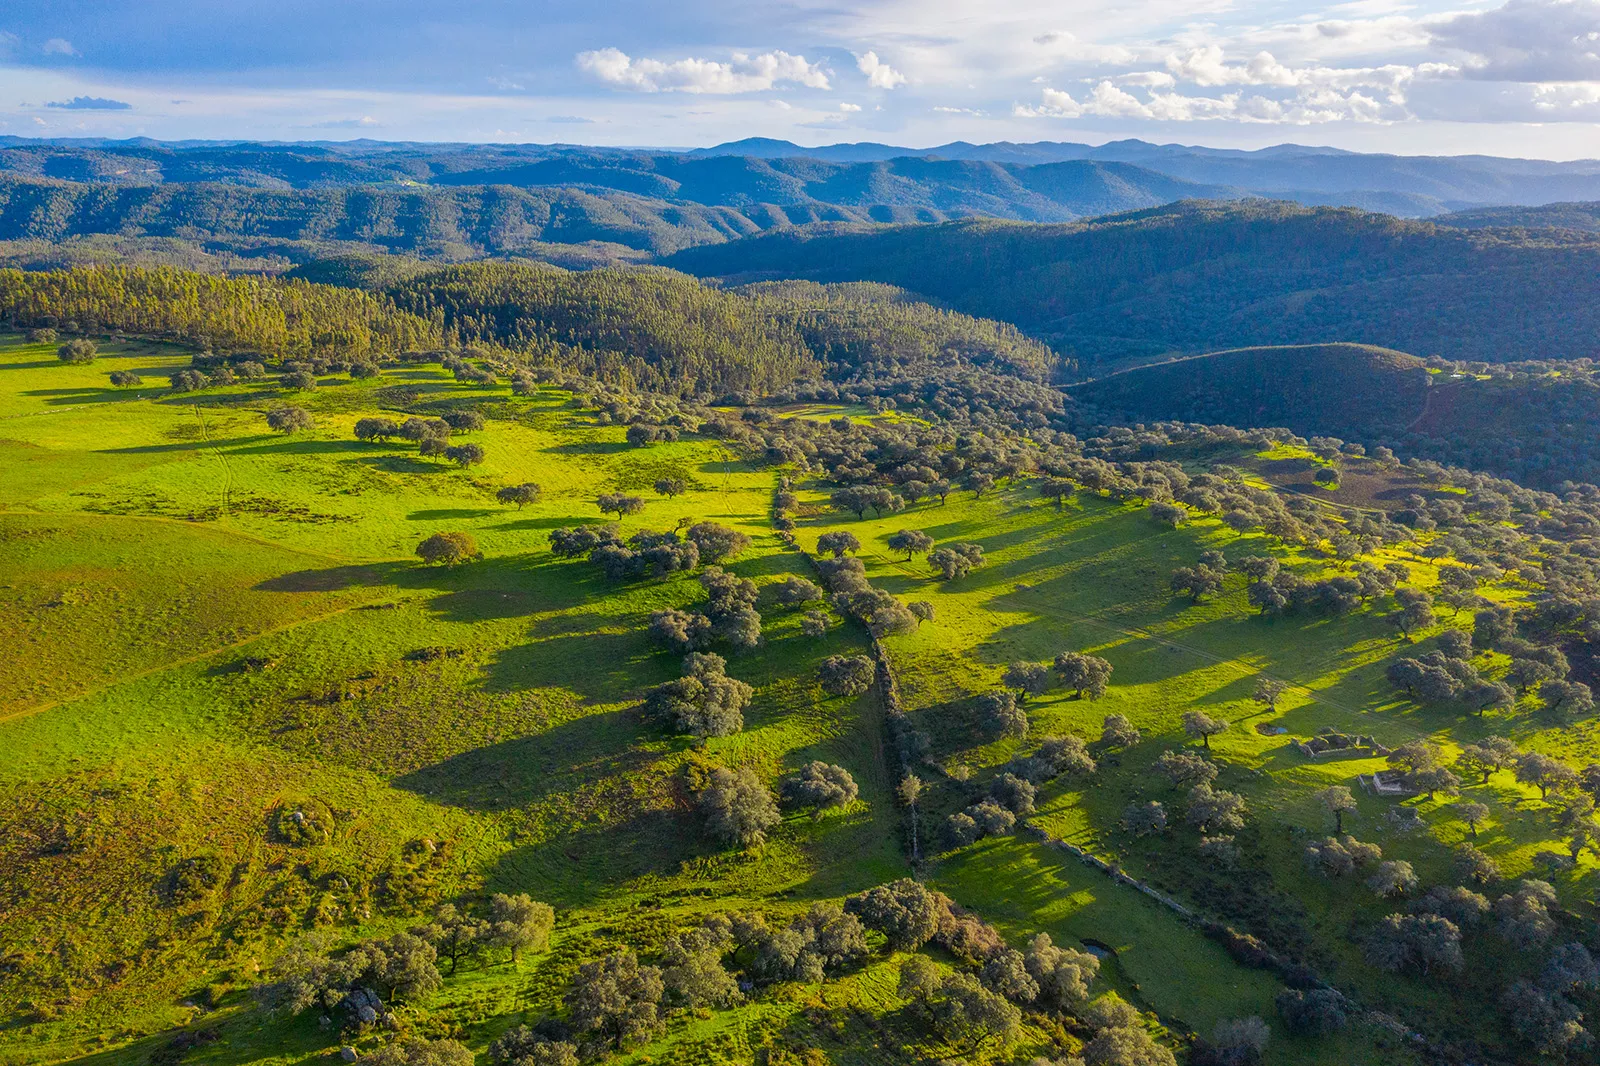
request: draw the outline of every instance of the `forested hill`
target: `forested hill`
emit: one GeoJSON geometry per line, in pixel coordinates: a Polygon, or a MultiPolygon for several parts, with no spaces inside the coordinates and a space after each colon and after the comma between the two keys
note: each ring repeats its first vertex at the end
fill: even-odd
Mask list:
{"type": "Polygon", "coordinates": [[[1347,209],[1305,208],[1280,202],[1249,201],[1235,204],[1185,203],[1077,224],[1031,226],[989,221],[892,228],[809,227],[771,233],[729,245],[686,250],[666,260],[668,265],[703,276],[877,281],[904,287],[970,314],[1013,322],[1090,365],[1118,358],[1262,345],[1355,342],[1456,359],[1499,361],[1600,355],[1600,240],[1580,234],[1458,230],[1347,209]]]}
{"type": "Polygon", "coordinates": [[[1537,229],[1561,229],[1589,233],[1600,233],[1600,202],[1569,202],[1530,206],[1509,206],[1480,208],[1460,211],[1439,217],[1436,221],[1442,225],[1470,229],[1494,227],[1537,229]]]}
{"type": "Polygon", "coordinates": [[[1130,370],[1071,387],[1069,396],[1093,407],[1109,420],[1152,421],[1180,420],[1253,427],[1282,426],[1308,436],[1333,436],[1507,476],[1534,487],[1558,491],[1566,480],[1600,484],[1600,384],[1590,363],[1524,364],[1432,364],[1400,352],[1348,343],[1295,347],[1267,347],[1224,351],[1130,370]]]}
{"type": "Polygon", "coordinates": [[[1056,222],[1162,204],[1186,197],[1239,195],[1231,190],[1172,179],[1128,164],[1079,161],[1030,167],[992,163],[908,159],[868,164],[832,164],[815,161],[639,156],[558,158],[507,168],[485,168],[439,177],[439,184],[324,185],[313,188],[262,188],[216,181],[151,183],[79,182],[0,174],[0,240],[60,241],[97,235],[213,241],[336,243],[450,260],[540,251],[543,244],[609,243],[648,253],[667,253],[776,227],[816,222],[933,222],[975,216],[1056,222]]]}

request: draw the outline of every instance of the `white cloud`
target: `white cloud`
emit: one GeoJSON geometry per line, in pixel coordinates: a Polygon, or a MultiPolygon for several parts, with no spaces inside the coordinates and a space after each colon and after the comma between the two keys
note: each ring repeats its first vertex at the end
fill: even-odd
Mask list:
{"type": "Polygon", "coordinates": [[[1430,25],[1434,43],[1469,54],[1463,71],[1467,76],[1492,80],[1534,83],[1600,81],[1600,0],[1512,0],[1493,10],[1456,15],[1430,25]]]}
{"type": "Polygon", "coordinates": [[[575,60],[580,69],[605,83],[642,92],[678,92],[720,94],[736,94],[769,90],[780,84],[795,84],[809,88],[826,89],[830,87],[827,75],[820,65],[809,62],[802,56],[777,50],[753,56],[735,52],[727,62],[696,58],[667,61],[643,58],[634,59],[615,47],[579,53],[575,60]]]}
{"type": "Polygon", "coordinates": [[[888,64],[880,60],[875,51],[868,51],[856,56],[858,69],[868,77],[869,87],[890,90],[906,83],[906,77],[888,64]]]}
{"type": "Polygon", "coordinates": [[[368,114],[357,118],[333,119],[312,123],[306,128],[325,129],[356,129],[375,128],[382,124],[368,114]]]}
{"type": "Polygon", "coordinates": [[[841,112],[851,113],[860,112],[862,109],[860,105],[846,102],[842,102],[838,105],[841,112]]]}
{"type": "Polygon", "coordinates": [[[80,54],[69,41],[62,38],[51,38],[43,43],[42,50],[45,55],[80,56],[80,54]]]}

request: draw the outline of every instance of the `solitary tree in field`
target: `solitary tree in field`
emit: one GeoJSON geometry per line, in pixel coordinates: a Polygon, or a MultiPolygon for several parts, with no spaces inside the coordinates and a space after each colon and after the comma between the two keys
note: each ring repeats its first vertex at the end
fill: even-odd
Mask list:
{"type": "Polygon", "coordinates": [[[1457,816],[1468,825],[1471,835],[1475,840],[1478,834],[1476,827],[1489,816],[1489,810],[1487,806],[1481,803],[1473,801],[1467,801],[1455,804],[1454,809],[1457,816]]]}
{"type": "Polygon", "coordinates": [[[1213,718],[1202,711],[1188,711],[1182,717],[1182,724],[1185,731],[1190,737],[1197,737],[1202,740],[1203,746],[1209,750],[1209,737],[1225,732],[1229,726],[1226,721],[1213,718]]]}
{"type": "Polygon", "coordinates": [[[497,493],[497,498],[500,502],[508,504],[515,504],[519,510],[528,504],[538,502],[542,492],[541,487],[535,483],[529,482],[516,485],[503,487],[497,493]]]}
{"type": "Polygon", "coordinates": [[[1126,716],[1118,714],[1109,714],[1103,720],[1101,743],[1105,748],[1127,748],[1139,743],[1142,735],[1126,716]]]}
{"type": "Polygon", "coordinates": [[[817,543],[817,550],[822,553],[830,554],[835,558],[842,558],[848,553],[856,553],[860,551],[861,545],[855,535],[847,531],[832,531],[819,536],[817,543]]]}
{"type": "Polygon", "coordinates": [[[935,609],[932,603],[925,601],[909,601],[906,606],[916,620],[919,627],[924,622],[932,621],[935,616],[935,609]]]}
{"type": "Polygon", "coordinates": [[[776,803],[764,782],[748,767],[741,767],[737,771],[719,767],[711,771],[707,787],[700,793],[699,806],[705,819],[708,832],[714,837],[726,843],[746,847],[763,843],[769,830],[781,820],[776,803]]]}
{"type": "Polygon", "coordinates": [[[784,798],[795,805],[812,808],[814,817],[819,817],[825,809],[848,807],[858,796],[858,787],[849,771],[843,767],[814,760],[801,768],[797,776],[785,781],[782,789],[784,798]]]}
{"type": "Polygon", "coordinates": [[[425,539],[417,546],[416,553],[426,564],[442,563],[449,566],[481,557],[474,538],[466,532],[439,532],[425,539]]]}
{"type": "Polygon", "coordinates": [[[283,406],[268,412],[267,421],[269,428],[288,435],[312,427],[314,423],[311,415],[303,408],[296,406],[283,406]]]}
{"type": "Polygon", "coordinates": [[[489,945],[509,950],[511,963],[515,963],[521,950],[540,951],[546,946],[554,926],[554,911],[549,905],[535,900],[525,894],[510,895],[497,893],[491,897],[488,937],[489,945]]]}
{"type": "Polygon", "coordinates": [[[391,419],[382,417],[366,417],[357,420],[353,429],[354,435],[358,440],[367,441],[379,440],[387,442],[389,438],[399,435],[401,427],[391,419]]]}
{"type": "Polygon", "coordinates": [[[1180,567],[1173,571],[1169,584],[1171,591],[1187,593],[1191,599],[1191,603],[1197,603],[1203,596],[1216,593],[1222,589],[1224,575],[1208,566],[1203,565],[1196,567],[1180,567]]]}
{"type": "Polygon", "coordinates": [[[1041,695],[1049,686],[1049,672],[1042,664],[1017,661],[1008,665],[1001,677],[1001,681],[1007,688],[1015,690],[1019,696],[1024,699],[1029,695],[1041,695]]]}
{"type": "Polygon", "coordinates": [[[654,483],[654,490],[657,494],[671,498],[684,493],[687,487],[685,479],[677,477],[663,477],[654,483]]]}
{"type": "Polygon", "coordinates": [[[919,530],[899,530],[888,538],[887,543],[891,550],[904,552],[908,562],[914,554],[925,554],[933,548],[934,541],[929,535],[919,530]]]}
{"type": "Polygon", "coordinates": [[[57,351],[57,357],[61,362],[69,364],[86,364],[94,361],[98,353],[97,345],[92,341],[81,337],[67,342],[59,347],[57,351]]]}
{"type": "Polygon", "coordinates": [[[876,667],[872,660],[864,656],[832,655],[823,661],[820,668],[821,685],[827,693],[837,696],[856,696],[868,690],[876,675],[876,667]]]}
{"type": "Polygon", "coordinates": [[[473,443],[448,446],[445,451],[445,457],[464,469],[470,466],[481,464],[485,456],[484,450],[480,445],[473,443]]]}
{"type": "Polygon", "coordinates": [[[129,371],[114,371],[109,374],[110,383],[115,387],[133,387],[142,384],[142,378],[136,373],[129,371]]]}
{"type": "Polygon", "coordinates": [[[1064,685],[1074,689],[1078,698],[1097,699],[1106,692],[1113,667],[1105,658],[1077,652],[1062,652],[1054,659],[1054,666],[1064,685]]]}
{"type": "Polygon", "coordinates": [[[1343,834],[1342,820],[1344,813],[1357,810],[1356,800],[1347,786],[1330,786],[1317,793],[1317,800],[1336,818],[1336,834],[1343,834]]]}
{"type": "Polygon", "coordinates": [[[619,493],[601,494],[596,501],[599,508],[603,513],[613,513],[619,517],[636,514],[642,511],[644,507],[644,501],[638,497],[619,493]]]}
{"type": "Polygon", "coordinates": [[[1268,710],[1275,710],[1277,700],[1288,687],[1287,683],[1280,680],[1263,675],[1258,675],[1252,697],[1257,702],[1264,704],[1268,710]]]}
{"type": "Polygon", "coordinates": [[[579,1031],[596,1033],[618,1050],[647,1042],[665,1029],[659,1007],[665,991],[660,969],[640,965],[634,951],[624,951],[582,965],[566,1000],[572,1022],[579,1031]]]}
{"type": "Polygon", "coordinates": [[[954,545],[943,547],[929,553],[927,557],[928,563],[947,581],[961,578],[984,565],[985,559],[982,546],[971,543],[959,543],[954,545]]]}

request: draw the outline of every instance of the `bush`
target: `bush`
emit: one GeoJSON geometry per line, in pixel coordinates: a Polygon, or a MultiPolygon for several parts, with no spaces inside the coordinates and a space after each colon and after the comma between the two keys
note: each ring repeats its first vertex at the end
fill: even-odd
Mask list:
{"type": "Polygon", "coordinates": [[[833,655],[824,660],[820,668],[821,685],[825,692],[835,696],[856,696],[868,691],[876,676],[876,666],[872,660],[864,656],[851,656],[833,655]]]}
{"type": "Polygon", "coordinates": [[[428,537],[417,546],[416,553],[426,564],[442,563],[448,566],[481,558],[482,554],[479,550],[473,537],[466,532],[441,532],[428,537]]]}
{"type": "Polygon", "coordinates": [[[133,387],[142,384],[142,380],[139,375],[130,371],[114,371],[109,374],[110,383],[116,387],[133,387]]]}
{"type": "Polygon", "coordinates": [[[274,431],[290,434],[313,427],[314,421],[309,412],[299,406],[283,406],[275,409],[267,413],[267,425],[274,431]]]}
{"type": "Polygon", "coordinates": [[[93,362],[98,353],[97,345],[92,341],[80,337],[67,342],[57,349],[57,357],[62,363],[71,364],[87,364],[93,362]]]}

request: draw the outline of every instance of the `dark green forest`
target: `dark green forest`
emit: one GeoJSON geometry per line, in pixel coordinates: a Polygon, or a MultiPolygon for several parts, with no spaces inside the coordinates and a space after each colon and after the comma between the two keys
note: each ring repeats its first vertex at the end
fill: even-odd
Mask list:
{"type": "Polygon", "coordinates": [[[1457,230],[1347,209],[1305,208],[1279,202],[1255,201],[1239,204],[1185,203],[1076,224],[1031,226],[994,221],[873,229],[819,227],[770,233],[734,246],[688,249],[665,261],[692,274],[733,278],[798,277],[821,281],[871,280],[900,286],[969,314],[1012,322],[1091,368],[1119,359],[1267,344],[1364,343],[1450,359],[1502,362],[1532,359],[1592,357],[1600,353],[1600,241],[1576,234],[1457,230]]]}

